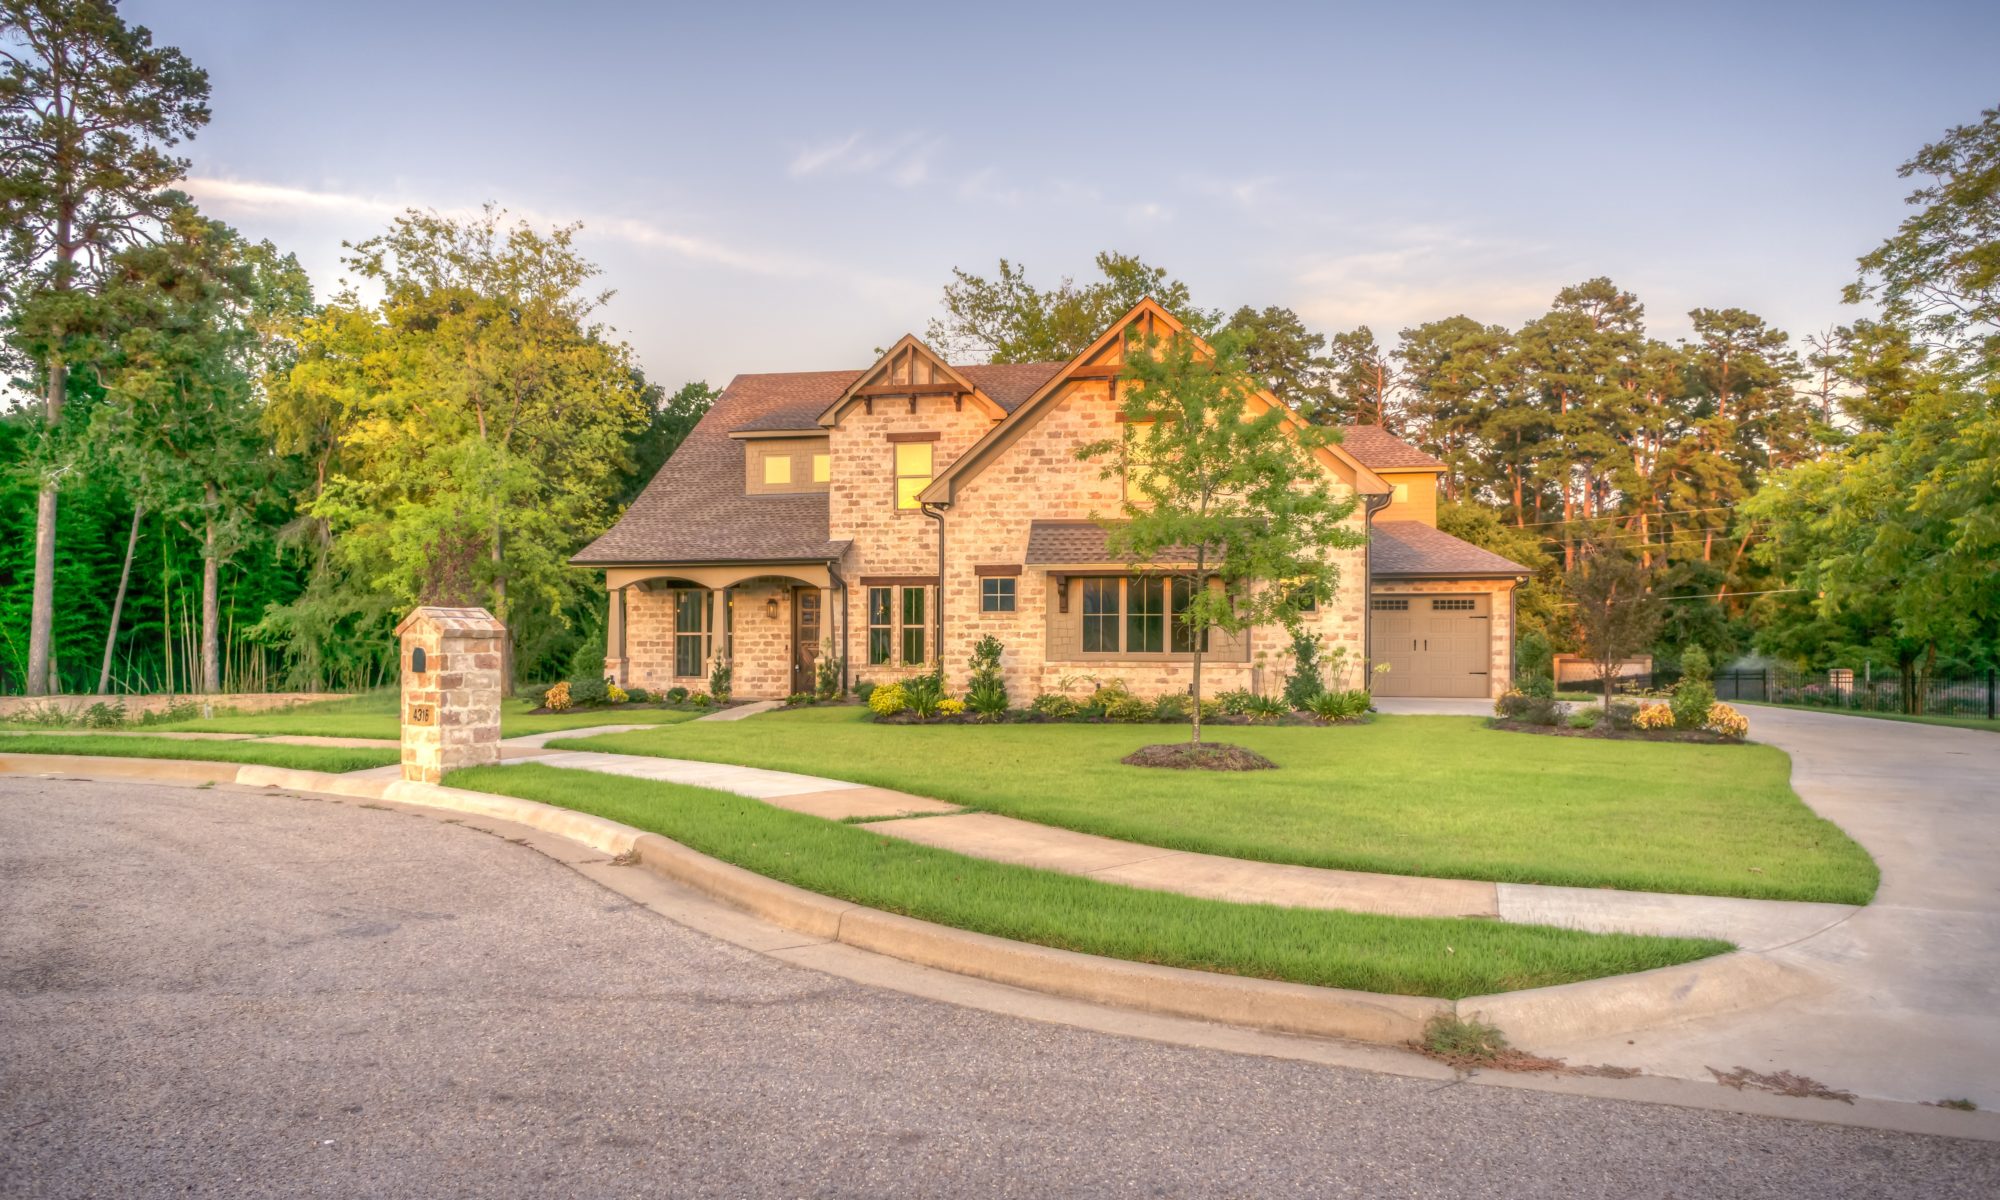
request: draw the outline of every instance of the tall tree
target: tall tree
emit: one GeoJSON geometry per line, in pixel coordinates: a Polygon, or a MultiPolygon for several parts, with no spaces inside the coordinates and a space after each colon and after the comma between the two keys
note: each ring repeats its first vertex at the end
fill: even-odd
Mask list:
{"type": "MultiPolygon", "coordinates": [[[[0,58],[0,211],[5,217],[0,272],[8,318],[39,371],[44,424],[52,432],[62,420],[70,366],[81,338],[93,323],[89,298],[114,250],[142,236],[161,211],[161,190],[185,173],[186,162],[166,152],[208,122],[208,77],[175,48],[155,47],[145,26],[126,26],[113,0],[0,0],[0,58]]],[[[50,473],[39,485],[27,691],[38,695],[49,691],[59,477],[50,473]]]]}
{"type": "Polygon", "coordinates": [[[1257,381],[1315,424],[1336,424],[1343,418],[1335,393],[1331,361],[1325,356],[1326,338],[1308,330],[1295,312],[1287,308],[1272,306],[1257,310],[1245,304],[1232,314],[1225,328],[1241,340],[1245,368],[1257,381]]]}
{"type": "Polygon", "coordinates": [[[1335,397],[1331,404],[1336,413],[1331,419],[1336,423],[1364,423],[1388,426],[1392,424],[1391,396],[1398,382],[1397,370],[1389,355],[1380,347],[1371,329],[1364,325],[1345,333],[1333,335],[1328,344],[1328,358],[1335,397]]]}
{"type": "Polygon", "coordinates": [[[1194,306],[1187,285],[1133,256],[1104,251],[1094,259],[1101,278],[1082,284],[1066,276],[1055,289],[1041,290],[1028,281],[1024,267],[1002,258],[994,280],[955,268],[943,296],[944,315],[928,323],[926,339],[947,357],[980,359],[996,363],[1067,360],[1083,350],[1110,325],[1142,299],[1150,297],[1202,335],[1220,326],[1221,313],[1194,306]]]}
{"type": "Polygon", "coordinates": [[[1127,342],[1122,436],[1078,447],[1079,460],[1103,460],[1105,476],[1129,481],[1120,519],[1107,524],[1110,552],[1133,563],[1193,560],[1174,574],[1166,608],[1173,627],[1172,646],[1192,655],[1193,745],[1201,744],[1202,659],[1211,630],[1237,632],[1259,624],[1296,624],[1304,607],[1330,601],[1340,580],[1334,553],[1365,543],[1365,536],[1348,525],[1357,504],[1353,495],[1338,496],[1314,452],[1337,439],[1336,430],[1299,423],[1289,410],[1261,400],[1259,383],[1247,370],[1241,334],[1224,332],[1210,350],[1192,336],[1133,338],[1127,342]]]}

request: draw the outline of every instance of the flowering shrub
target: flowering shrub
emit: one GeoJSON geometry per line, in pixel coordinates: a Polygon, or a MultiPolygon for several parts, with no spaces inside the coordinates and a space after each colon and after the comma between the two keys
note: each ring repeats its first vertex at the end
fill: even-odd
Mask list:
{"type": "Polygon", "coordinates": [[[899,683],[873,688],[868,697],[867,704],[871,711],[878,716],[891,716],[908,708],[908,698],[906,689],[899,683]]]}
{"type": "Polygon", "coordinates": [[[1717,702],[1711,706],[1706,716],[1704,727],[1722,737],[1739,740],[1747,736],[1748,726],[1747,718],[1728,704],[1717,702]]]}
{"type": "Polygon", "coordinates": [[[543,706],[551,712],[560,712],[569,710],[573,704],[569,682],[556,683],[543,694],[543,706]]]}
{"type": "Polygon", "coordinates": [[[956,698],[946,698],[937,703],[937,714],[944,716],[952,716],[962,714],[966,709],[966,701],[956,698]]]}
{"type": "Polygon", "coordinates": [[[1512,717],[1520,706],[1519,702],[1526,700],[1525,694],[1519,687],[1508,690],[1494,701],[1494,712],[1496,717],[1505,718],[1512,717]]]}
{"type": "Polygon", "coordinates": [[[1673,711],[1666,703],[1643,704],[1633,720],[1633,727],[1644,730],[1669,730],[1675,727],[1675,720],[1673,711]]]}
{"type": "Polygon", "coordinates": [[[628,693],[622,688],[614,683],[607,685],[607,702],[614,705],[626,703],[629,698],[628,693]]]}
{"type": "Polygon", "coordinates": [[[1029,707],[1036,713],[1047,717],[1064,718],[1074,716],[1078,710],[1078,704],[1065,694],[1044,692],[1036,696],[1029,707]]]}
{"type": "Polygon", "coordinates": [[[1675,685],[1669,702],[1678,727],[1685,729],[1698,729],[1704,727],[1709,711],[1716,702],[1712,685],[1704,679],[1684,678],[1675,685]]]}

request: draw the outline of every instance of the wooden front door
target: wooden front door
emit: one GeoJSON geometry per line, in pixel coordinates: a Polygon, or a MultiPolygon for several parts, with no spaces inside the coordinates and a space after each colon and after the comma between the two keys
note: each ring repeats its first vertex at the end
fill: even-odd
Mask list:
{"type": "Polygon", "coordinates": [[[792,693],[814,692],[816,684],[816,661],[819,656],[822,637],[821,592],[816,588],[794,587],[792,599],[792,693]]]}

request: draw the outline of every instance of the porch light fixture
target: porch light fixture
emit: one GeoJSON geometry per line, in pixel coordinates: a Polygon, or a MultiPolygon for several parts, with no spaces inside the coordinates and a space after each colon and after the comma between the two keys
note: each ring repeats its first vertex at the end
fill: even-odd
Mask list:
{"type": "Polygon", "coordinates": [[[774,620],[779,616],[779,602],[775,597],[766,601],[765,610],[768,618],[774,620]]]}

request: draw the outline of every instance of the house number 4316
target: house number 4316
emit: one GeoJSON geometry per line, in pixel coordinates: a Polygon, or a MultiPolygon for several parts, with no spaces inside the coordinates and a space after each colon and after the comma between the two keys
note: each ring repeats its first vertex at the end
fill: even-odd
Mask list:
{"type": "Polygon", "coordinates": [[[413,703],[409,707],[408,723],[419,725],[428,725],[435,722],[435,706],[427,703],[413,703]]]}

